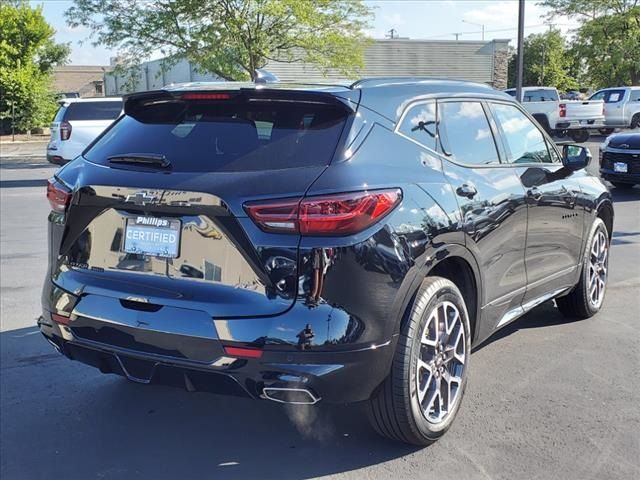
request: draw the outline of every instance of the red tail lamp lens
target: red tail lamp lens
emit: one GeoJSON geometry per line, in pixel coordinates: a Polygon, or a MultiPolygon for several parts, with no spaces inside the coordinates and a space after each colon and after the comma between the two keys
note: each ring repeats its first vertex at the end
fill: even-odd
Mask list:
{"type": "Polygon", "coordinates": [[[53,210],[60,213],[64,213],[69,205],[72,197],[71,191],[65,186],[54,178],[48,180],[46,196],[53,210]]]}
{"type": "Polygon", "coordinates": [[[62,122],[59,127],[60,131],[60,137],[62,141],[65,141],[69,139],[71,135],[72,131],[72,126],[70,123],[66,122],[62,122]]]}
{"type": "Polygon", "coordinates": [[[371,226],[392,211],[401,202],[402,194],[400,189],[385,190],[353,192],[341,194],[285,200],[254,203],[245,205],[248,214],[263,230],[308,235],[347,235],[357,233],[371,226]]]}
{"type": "Polygon", "coordinates": [[[559,116],[562,117],[566,117],[566,104],[560,104],[559,107],[559,116]]]}

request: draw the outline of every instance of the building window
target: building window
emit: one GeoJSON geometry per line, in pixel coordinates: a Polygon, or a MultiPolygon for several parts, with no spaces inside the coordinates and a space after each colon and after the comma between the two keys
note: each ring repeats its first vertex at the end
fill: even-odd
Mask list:
{"type": "Polygon", "coordinates": [[[98,95],[103,95],[103,84],[100,82],[96,82],[95,85],[95,93],[98,95]]]}

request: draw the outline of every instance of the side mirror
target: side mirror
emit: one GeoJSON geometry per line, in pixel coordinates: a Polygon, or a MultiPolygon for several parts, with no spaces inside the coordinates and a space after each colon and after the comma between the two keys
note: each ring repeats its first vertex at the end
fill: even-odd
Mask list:
{"type": "Polygon", "coordinates": [[[592,156],[588,148],[578,145],[563,145],[563,155],[562,162],[565,167],[573,171],[582,169],[587,167],[592,159],[592,156]]]}

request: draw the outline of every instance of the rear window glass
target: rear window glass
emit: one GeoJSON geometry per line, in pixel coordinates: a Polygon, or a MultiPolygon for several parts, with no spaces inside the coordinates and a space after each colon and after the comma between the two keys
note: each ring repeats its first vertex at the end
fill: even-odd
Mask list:
{"type": "Polygon", "coordinates": [[[290,102],[183,102],[175,101],[149,105],[135,112],[135,117],[125,116],[110,128],[84,155],[90,161],[109,165],[109,157],[126,154],[163,155],[171,164],[171,169],[175,171],[240,171],[278,169],[329,164],[344,126],[347,114],[340,108],[319,103],[290,102]]]}
{"type": "Polygon", "coordinates": [[[547,89],[541,89],[539,90],[531,90],[523,92],[523,98],[524,102],[534,102],[555,101],[559,101],[558,95],[555,90],[547,89]]]}
{"type": "Polygon", "coordinates": [[[65,121],[78,121],[101,120],[113,120],[117,118],[122,110],[122,101],[101,101],[99,102],[78,102],[71,103],[67,106],[64,118],[65,121]]]}

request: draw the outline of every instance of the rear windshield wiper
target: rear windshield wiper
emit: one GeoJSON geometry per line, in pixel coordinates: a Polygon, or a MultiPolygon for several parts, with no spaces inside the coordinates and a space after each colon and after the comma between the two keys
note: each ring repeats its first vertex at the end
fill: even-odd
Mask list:
{"type": "Polygon", "coordinates": [[[108,161],[111,163],[128,164],[135,164],[153,167],[167,168],[171,166],[171,162],[163,155],[151,154],[144,154],[133,153],[129,154],[121,154],[108,157],[108,161]]]}

